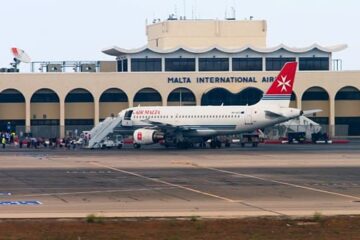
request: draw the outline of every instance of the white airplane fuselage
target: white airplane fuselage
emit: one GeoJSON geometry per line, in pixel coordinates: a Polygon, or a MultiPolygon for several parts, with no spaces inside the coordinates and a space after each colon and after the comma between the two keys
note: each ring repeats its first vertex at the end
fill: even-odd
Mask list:
{"type": "Polygon", "coordinates": [[[210,137],[216,135],[238,134],[239,133],[249,132],[295,118],[301,115],[301,110],[293,108],[276,108],[264,105],[257,104],[250,106],[202,106],[162,107],[141,107],[129,108],[119,114],[122,116],[122,125],[131,127],[136,129],[141,128],[148,128],[154,126],[149,122],[159,122],[165,125],[169,125],[179,127],[183,129],[192,129],[192,131],[183,131],[184,136],[197,136],[210,137]],[[130,119],[126,119],[125,115],[127,111],[132,111],[130,119]],[[267,112],[270,108],[271,112],[275,112],[279,115],[271,116],[267,112]]]}

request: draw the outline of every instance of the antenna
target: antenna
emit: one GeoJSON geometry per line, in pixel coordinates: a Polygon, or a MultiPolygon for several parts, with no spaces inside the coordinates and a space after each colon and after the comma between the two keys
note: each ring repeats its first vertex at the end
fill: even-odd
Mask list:
{"type": "Polygon", "coordinates": [[[186,19],[186,0],[183,0],[184,14],[183,12],[184,16],[183,14],[184,19],[186,19]]]}
{"type": "Polygon", "coordinates": [[[13,47],[12,49],[11,47],[11,51],[14,57],[14,62],[9,64],[15,69],[16,72],[18,69],[18,65],[22,62],[26,63],[30,63],[31,61],[31,59],[27,53],[23,50],[22,49],[13,47]]]}

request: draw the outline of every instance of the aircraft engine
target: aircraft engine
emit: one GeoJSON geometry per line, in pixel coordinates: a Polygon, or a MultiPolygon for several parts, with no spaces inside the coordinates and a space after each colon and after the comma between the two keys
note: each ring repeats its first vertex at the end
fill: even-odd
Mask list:
{"type": "Polygon", "coordinates": [[[141,144],[146,144],[144,145],[157,143],[160,141],[164,139],[164,133],[161,132],[157,130],[152,129],[140,128],[142,129],[137,129],[133,134],[134,143],[141,144]]]}

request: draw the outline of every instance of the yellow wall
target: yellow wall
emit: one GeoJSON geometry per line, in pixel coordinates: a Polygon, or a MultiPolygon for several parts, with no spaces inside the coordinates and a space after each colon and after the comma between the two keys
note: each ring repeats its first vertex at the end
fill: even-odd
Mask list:
{"type": "Polygon", "coordinates": [[[296,101],[290,101],[290,107],[292,108],[296,108],[297,106],[296,101]]]}
{"type": "Polygon", "coordinates": [[[329,117],[329,101],[302,101],[302,110],[308,110],[317,109],[321,109],[322,111],[323,112],[316,113],[316,117],[329,117]]]}
{"type": "Polygon", "coordinates": [[[94,117],[94,103],[65,103],[65,119],[93,119],[94,117]]]}
{"type": "Polygon", "coordinates": [[[99,113],[100,119],[101,119],[112,116],[110,115],[113,114],[114,114],[115,117],[121,110],[128,108],[128,102],[101,102],[100,105],[100,115],[99,113]]]}
{"type": "Polygon", "coordinates": [[[247,21],[247,20],[234,21],[220,20],[187,20],[185,21],[166,21],[150,25],[147,26],[148,45],[151,47],[157,47],[163,49],[175,48],[181,46],[195,48],[205,48],[216,45],[226,48],[240,48],[246,45],[249,45],[259,47],[266,47],[266,38],[267,26],[266,21],[262,20],[247,21]]]}
{"type": "MultiPolygon", "coordinates": [[[[182,101],[182,106],[195,106],[196,104],[196,102],[186,101],[188,102],[182,101]]],[[[167,106],[180,106],[180,102],[167,102],[167,106]]]]}
{"type": "Polygon", "coordinates": [[[43,115],[45,114],[46,115],[46,119],[59,119],[60,117],[60,104],[58,103],[31,103],[31,119],[43,119],[43,115]],[[34,115],[36,115],[36,118],[33,118],[34,115]]]}
{"type": "Polygon", "coordinates": [[[360,100],[356,100],[351,101],[345,100],[336,100],[335,103],[335,116],[338,117],[359,117],[360,115],[360,100]]]}
{"type": "Polygon", "coordinates": [[[134,102],[133,106],[135,107],[139,105],[142,106],[162,106],[162,102],[134,102]]]}
{"type": "Polygon", "coordinates": [[[3,120],[21,120],[25,119],[25,103],[1,103],[0,106],[0,119],[3,120]]]}

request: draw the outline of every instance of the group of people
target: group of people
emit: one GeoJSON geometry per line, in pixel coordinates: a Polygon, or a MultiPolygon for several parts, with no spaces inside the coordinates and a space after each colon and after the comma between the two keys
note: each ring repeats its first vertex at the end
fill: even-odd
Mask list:
{"type": "Polygon", "coordinates": [[[46,147],[53,148],[53,149],[58,148],[75,149],[78,144],[78,138],[72,138],[68,137],[64,138],[56,138],[58,137],[50,138],[34,137],[28,136],[24,137],[20,137],[14,132],[2,132],[0,136],[1,136],[1,140],[2,148],[6,148],[7,145],[19,146],[21,148],[34,148],[36,149],[42,147],[48,148],[46,147]]]}
{"type": "Polygon", "coordinates": [[[18,138],[16,134],[14,133],[16,132],[2,132],[1,135],[1,143],[3,148],[7,147],[6,146],[6,144],[11,144],[18,141],[18,138]]]}

